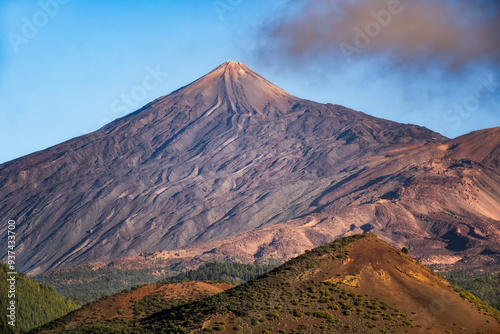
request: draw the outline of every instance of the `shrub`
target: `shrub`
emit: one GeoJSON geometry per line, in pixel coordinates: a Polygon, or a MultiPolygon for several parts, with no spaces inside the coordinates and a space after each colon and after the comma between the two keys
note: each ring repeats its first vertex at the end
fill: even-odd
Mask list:
{"type": "Polygon", "coordinates": [[[215,324],[212,328],[214,329],[212,330],[219,331],[224,331],[226,329],[224,325],[220,324],[215,324]]]}
{"type": "Polygon", "coordinates": [[[318,312],[314,312],[313,315],[318,318],[323,318],[327,320],[328,322],[336,324],[341,320],[338,319],[332,314],[326,311],[316,311],[318,312]]]}
{"type": "Polygon", "coordinates": [[[293,309],[293,315],[296,317],[301,317],[303,316],[303,312],[300,308],[297,308],[293,309]]]}
{"type": "Polygon", "coordinates": [[[268,315],[268,318],[273,319],[279,319],[280,317],[279,313],[275,310],[271,311],[268,315]]]}

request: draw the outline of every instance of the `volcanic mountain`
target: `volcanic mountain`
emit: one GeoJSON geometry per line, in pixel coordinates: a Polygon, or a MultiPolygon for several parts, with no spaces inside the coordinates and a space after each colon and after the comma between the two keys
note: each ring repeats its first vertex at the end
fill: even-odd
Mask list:
{"type": "Polygon", "coordinates": [[[297,98],[270,83],[241,63],[226,62],[201,78],[92,133],[0,165],[0,216],[17,221],[17,267],[32,274],[89,262],[101,262],[146,252],[167,251],[200,244],[198,251],[244,258],[248,253],[252,260],[269,256],[285,259],[296,253],[331,240],[339,235],[371,230],[397,245],[409,242],[416,257],[435,263],[451,263],[481,255],[485,263],[498,264],[499,199],[498,146],[498,128],[453,141],[425,128],[383,120],[338,105],[322,104],[297,98]],[[480,144],[487,136],[490,143],[484,149],[480,144]],[[246,243],[245,253],[238,251],[246,243]]]}
{"type": "Polygon", "coordinates": [[[334,241],[305,253],[252,281],[227,290],[201,282],[196,282],[146,286],[96,301],[60,319],[46,325],[32,332],[53,333],[80,332],[103,333],[127,332],[140,333],[347,333],[498,333],[500,329],[500,312],[466,292],[457,288],[410,257],[370,234],[358,234],[334,241]],[[195,298],[203,292],[216,295],[193,302],[180,301],[188,296],[195,298]]]}

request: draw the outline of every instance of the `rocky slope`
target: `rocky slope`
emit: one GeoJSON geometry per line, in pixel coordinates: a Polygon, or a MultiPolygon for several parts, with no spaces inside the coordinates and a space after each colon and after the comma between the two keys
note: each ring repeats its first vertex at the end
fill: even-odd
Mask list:
{"type": "Polygon", "coordinates": [[[123,257],[101,265],[111,268],[145,268],[155,266],[196,266],[212,259],[257,263],[284,261],[304,251],[334,239],[338,236],[370,231],[398,247],[408,246],[411,254],[425,264],[444,270],[470,268],[495,271],[500,270],[500,179],[498,169],[500,134],[500,127],[475,132],[440,144],[417,144],[386,151],[385,155],[378,155],[358,160],[331,180],[330,184],[310,205],[302,217],[244,232],[219,240],[204,242],[196,242],[180,249],[123,257]]]}
{"type": "MultiPolygon", "coordinates": [[[[346,206],[351,201],[360,201],[360,195],[348,194],[343,187],[369,180],[356,191],[366,193],[382,182],[372,182],[364,176],[384,164],[369,159],[392,162],[395,166],[385,168],[395,173],[404,169],[408,159],[394,157],[399,154],[410,155],[408,146],[420,152],[427,145],[445,143],[446,138],[425,128],[383,120],[336,105],[316,103],[294,97],[269,82],[241,63],[227,62],[193,83],[156,100],[133,113],[115,121],[97,131],[50,148],[0,165],[0,216],[18,221],[18,268],[33,274],[88,262],[100,262],[144,252],[172,250],[200,242],[212,242],[258,229],[266,229],[314,213],[325,224],[325,216],[332,228],[327,237],[381,223],[375,208],[384,204],[370,203],[372,209],[336,224],[338,205],[346,206]]],[[[415,221],[397,220],[401,230],[416,231],[415,221]]],[[[405,176],[387,176],[395,184],[405,176]]],[[[388,230],[385,235],[399,241],[399,236],[388,230]]],[[[455,216],[445,214],[443,227],[455,216]]],[[[490,220],[474,216],[482,224],[488,224],[490,220]]],[[[425,238],[435,243],[436,234],[425,238]]],[[[317,244],[324,239],[310,241],[317,244]]]]}

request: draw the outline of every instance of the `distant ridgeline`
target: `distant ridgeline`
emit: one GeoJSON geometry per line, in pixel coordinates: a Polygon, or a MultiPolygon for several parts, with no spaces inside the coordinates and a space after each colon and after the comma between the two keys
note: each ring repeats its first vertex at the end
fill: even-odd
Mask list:
{"type": "Polygon", "coordinates": [[[8,268],[6,264],[0,262],[0,290],[2,295],[0,299],[0,309],[2,310],[0,320],[0,333],[20,333],[39,326],[64,315],[78,308],[78,306],[70,300],[63,297],[56,293],[52,287],[29,280],[24,273],[18,273],[15,285],[16,289],[15,320],[15,328],[7,324],[8,319],[5,314],[9,301],[6,294],[9,290],[9,284],[7,280],[7,276],[8,268]]]}
{"type": "Polygon", "coordinates": [[[36,281],[52,286],[59,293],[63,296],[71,299],[81,306],[107,295],[111,295],[132,287],[145,284],[155,283],[162,279],[166,282],[197,281],[226,281],[232,283],[242,283],[257,277],[273,269],[275,265],[258,265],[220,262],[204,264],[197,269],[180,274],[171,267],[141,269],[135,270],[127,269],[107,268],[93,269],[89,266],[80,266],[76,268],[59,270],[42,274],[35,277],[36,281]],[[159,275],[161,269],[168,274],[159,275]],[[170,273],[170,277],[164,277],[170,273]],[[88,290],[91,284],[92,289],[88,290]]]}

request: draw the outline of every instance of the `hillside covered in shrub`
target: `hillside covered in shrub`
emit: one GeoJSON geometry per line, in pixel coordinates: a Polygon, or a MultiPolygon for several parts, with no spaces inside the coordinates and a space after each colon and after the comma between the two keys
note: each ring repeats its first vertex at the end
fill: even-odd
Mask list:
{"type": "Polygon", "coordinates": [[[500,323],[494,318],[498,313],[490,306],[458,288],[405,254],[370,234],[363,234],[343,238],[306,252],[256,279],[208,297],[193,299],[159,307],[150,306],[162,301],[149,297],[140,304],[142,313],[145,302],[150,310],[138,321],[125,323],[103,318],[98,322],[72,325],[64,318],[40,328],[35,332],[61,332],[73,330],[83,333],[300,333],[375,333],[430,332],[500,332],[500,323]]]}

